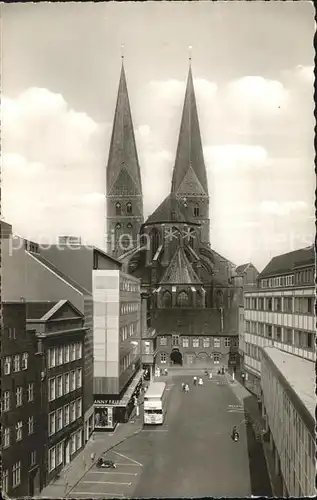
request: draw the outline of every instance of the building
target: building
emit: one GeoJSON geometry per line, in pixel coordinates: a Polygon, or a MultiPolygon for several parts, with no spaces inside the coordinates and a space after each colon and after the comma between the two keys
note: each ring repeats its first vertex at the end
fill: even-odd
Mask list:
{"type": "MultiPolygon", "coordinates": [[[[234,265],[210,247],[209,195],[207,175],[204,159],[191,65],[189,69],[179,136],[170,193],[154,212],[143,223],[142,188],[124,67],[122,63],[120,81],[107,169],[107,223],[108,251],[114,253],[122,263],[124,272],[140,279],[150,316],[146,326],[152,330],[142,332],[142,357],[152,369],[155,364],[164,366],[168,363],[187,364],[229,364],[229,350],[236,348],[239,325],[239,307],[242,303],[242,279],[236,276],[234,265]],[[190,324],[183,319],[188,317],[195,328],[190,329],[190,324]],[[167,332],[165,324],[169,325],[167,332]]],[[[231,362],[237,359],[232,353],[231,362]]]]}
{"type": "Polygon", "coordinates": [[[6,225],[5,235],[2,239],[2,259],[3,263],[2,276],[2,295],[4,301],[14,301],[37,302],[41,300],[57,302],[61,300],[67,300],[84,315],[85,325],[88,329],[85,339],[85,372],[84,376],[85,382],[84,388],[85,392],[83,406],[85,425],[85,441],[87,441],[93,430],[93,316],[92,291],[87,289],[76,280],[76,268],[78,276],[88,278],[92,271],[93,264],[88,260],[88,269],[85,260],[79,258],[80,247],[63,247],[60,252],[68,252],[69,264],[63,267],[53,263],[47,259],[39,245],[24,239],[12,233],[11,225],[6,225]],[[77,259],[72,258],[76,250],[77,259]],[[67,272],[69,267],[73,277],[67,272]]]}
{"type": "Polygon", "coordinates": [[[62,246],[66,245],[73,246],[77,246],[82,244],[82,242],[81,237],[77,236],[59,236],[58,239],[58,245],[62,246]]]}
{"type": "Polygon", "coordinates": [[[127,417],[131,410],[133,387],[138,385],[141,376],[140,362],[141,312],[140,280],[122,271],[122,263],[101,250],[94,247],[79,246],[76,248],[52,246],[42,251],[41,256],[88,290],[92,297],[91,308],[91,329],[86,347],[89,352],[89,363],[92,363],[93,377],[93,384],[89,389],[89,396],[94,402],[95,414],[95,428],[106,430],[112,429],[119,422],[126,421],[127,417]],[[103,424],[96,426],[96,422],[100,423],[101,413],[103,424]]]}
{"type": "Polygon", "coordinates": [[[27,331],[33,334],[36,340],[36,352],[39,377],[38,388],[41,404],[41,412],[38,420],[38,442],[40,443],[39,460],[42,482],[42,486],[46,485],[57,475],[59,471],[73,459],[85,443],[85,434],[83,409],[84,395],[84,381],[83,377],[85,361],[84,351],[85,345],[85,335],[87,330],[84,326],[84,316],[71,304],[67,300],[62,300],[57,303],[47,302],[33,302],[27,304],[27,331]]]}
{"type": "Polygon", "coordinates": [[[85,331],[83,324],[83,315],[68,302],[63,300],[57,303],[49,302],[31,302],[3,303],[4,319],[1,360],[2,370],[1,376],[2,388],[2,413],[1,420],[3,440],[3,489],[9,497],[35,496],[58,472],[63,466],[71,461],[84,443],[84,431],[82,411],[83,391],[83,350],[85,331]]]}
{"type": "Polygon", "coordinates": [[[257,278],[259,274],[259,272],[256,268],[252,263],[246,263],[248,264],[241,265],[236,268],[236,272],[237,276],[241,277],[243,281],[243,285],[245,291],[249,288],[253,288],[257,286],[257,278]]]}
{"type": "Polygon", "coordinates": [[[245,327],[239,338],[239,348],[242,356],[246,387],[257,396],[266,422],[267,434],[274,459],[275,475],[280,487],[276,495],[303,497],[316,495],[315,484],[316,465],[315,458],[315,412],[316,400],[314,395],[315,377],[315,334],[314,301],[315,287],[314,281],[315,271],[315,262],[314,247],[312,246],[275,257],[270,262],[259,275],[256,289],[245,292],[245,327]]]}
{"type": "Polygon", "coordinates": [[[1,401],[2,455],[2,489],[10,498],[36,495],[41,489],[40,465],[42,442],[40,438],[39,421],[41,414],[41,401],[39,392],[40,382],[40,374],[36,354],[35,337],[26,330],[26,303],[2,302],[3,326],[1,333],[1,401]]]}
{"type": "Polygon", "coordinates": [[[141,368],[140,352],[141,330],[141,305],[140,284],[139,280],[124,273],[119,270],[93,270],[94,326],[94,387],[95,409],[95,430],[106,430],[113,429],[118,422],[126,422],[133,407],[133,397],[140,384],[143,372],[141,368]]]}
{"type": "Polygon", "coordinates": [[[274,257],[258,277],[258,285],[256,289],[246,291],[244,295],[245,309],[245,330],[239,340],[241,354],[243,358],[243,368],[246,374],[246,383],[249,389],[257,395],[261,394],[261,364],[260,349],[267,346],[274,346],[285,351],[312,361],[315,359],[315,329],[314,306],[315,285],[314,281],[315,265],[314,246],[274,257]]]}

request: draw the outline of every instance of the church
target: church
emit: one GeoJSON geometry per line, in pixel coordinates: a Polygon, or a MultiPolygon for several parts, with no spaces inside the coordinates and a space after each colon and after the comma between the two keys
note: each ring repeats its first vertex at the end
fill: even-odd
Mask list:
{"type": "Polygon", "coordinates": [[[243,289],[241,279],[235,274],[235,265],[210,247],[210,202],[207,175],[203,152],[192,70],[190,62],[170,191],[168,195],[148,218],[144,221],[142,183],[123,59],[107,167],[107,235],[108,253],[123,262],[125,271],[141,280],[143,295],[146,299],[148,311],[148,330],[154,332],[153,338],[149,333],[154,365],[161,368],[175,365],[210,367],[235,366],[238,362],[238,335],[241,322],[243,289]]]}

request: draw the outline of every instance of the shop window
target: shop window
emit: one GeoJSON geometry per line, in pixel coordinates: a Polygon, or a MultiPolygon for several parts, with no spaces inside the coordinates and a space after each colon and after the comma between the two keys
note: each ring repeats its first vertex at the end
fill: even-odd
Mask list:
{"type": "Polygon", "coordinates": [[[219,364],[220,358],[220,354],[218,353],[214,353],[213,356],[213,360],[215,364],[219,364]]]}

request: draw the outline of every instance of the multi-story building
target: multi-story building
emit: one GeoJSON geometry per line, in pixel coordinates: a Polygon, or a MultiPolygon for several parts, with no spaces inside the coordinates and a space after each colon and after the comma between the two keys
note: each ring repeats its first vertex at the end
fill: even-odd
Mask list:
{"type": "Polygon", "coordinates": [[[240,351],[243,357],[243,367],[246,374],[246,383],[249,389],[259,396],[261,391],[260,381],[261,369],[260,348],[267,346],[273,346],[312,361],[315,357],[314,334],[315,330],[314,307],[315,286],[314,281],[315,266],[314,247],[309,247],[273,258],[258,277],[258,284],[257,289],[246,291],[244,295],[245,309],[245,329],[240,338],[240,351]]]}
{"type": "Polygon", "coordinates": [[[140,284],[139,280],[118,270],[93,270],[94,330],[94,387],[95,409],[95,429],[105,430],[114,428],[117,423],[126,421],[133,406],[133,396],[140,383],[143,372],[140,368],[141,314],[141,305],[140,284]]]}
{"type": "Polygon", "coordinates": [[[41,383],[36,354],[35,340],[33,335],[26,330],[26,304],[22,302],[17,303],[11,302],[2,302],[3,316],[3,326],[1,334],[1,386],[2,392],[1,396],[2,460],[2,491],[10,497],[35,496],[41,489],[41,476],[40,472],[41,456],[41,450],[43,443],[40,424],[41,412],[41,401],[39,389],[41,383]]]}
{"type": "Polygon", "coordinates": [[[315,267],[314,246],[274,257],[259,275],[257,289],[245,292],[245,327],[239,338],[239,348],[243,358],[243,366],[246,387],[258,396],[265,422],[275,465],[275,479],[279,485],[278,496],[311,496],[316,494],[315,485],[315,476],[316,466],[314,450],[314,418],[316,401],[314,396],[315,374],[315,332],[314,301],[315,287],[314,283],[315,267]]]}
{"type": "Polygon", "coordinates": [[[85,443],[83,410],[84,392],[84,382],[83,378],[85,357],[84,352],[86,330],[83,316],[72,304],[65,300],[61,300],[57,303],[47,302],[33,302],[27,304],[27,331],[32,333],[36,341],[36,351],[38,372],[41,380],[38,390],[40,394],[41,406],[41,413],[38,420],[38,440],[41,446],[39,452],[42,486],[46,485],[57,475],[59,471],[73,459],[85,443]]]}
{"type": "Polygon", "coordinates": [[[4,323],[1,354],[2,410],[1,420],[3,441],[3,490],[10,497],[35,496],[58,472],[63,466],[71,461],[84,442],[82,407],[83,395],[83,350],[85,331],[82,314],[68,302],[64,300],[59,302],[3,303],[4,323]]]}

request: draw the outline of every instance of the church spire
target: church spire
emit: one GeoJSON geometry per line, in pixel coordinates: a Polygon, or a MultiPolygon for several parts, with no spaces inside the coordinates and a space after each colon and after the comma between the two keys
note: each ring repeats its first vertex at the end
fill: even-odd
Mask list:
{"type": "Polygon", "coordinates": [[[180,130],[177,149],[172,179],[171,195],[181,201],[183,201],[188,213],[188,220],[194,220],[201,223],[205,228],[203,231],[203,241],[209,241],[209,201],[207,175],[204,160],[196,102],[192,72],[191,63],[191,49],[189,55],[189,69],[180,130]]]}
{"type": "Polygon", "coordinates": [[[140,169],[136,145],[132,118],[125,73],[123,46],[121,46],[121,56],[122,62],[118,93],[112,132],[107,169],[107,229],[108,251],[113,255],[118,256],[124,253],[125,248],[118,250],[118,241],[120,236],[131,241],[135,244],[140,227],[143,222],[143,210],[142,189],[140,169]],[[112,249],[115,240],[116,249],[112,249]]]}

